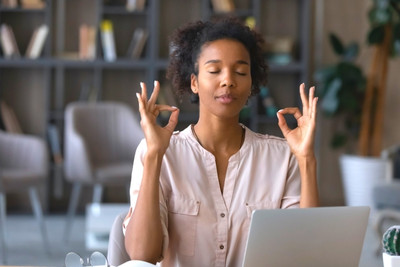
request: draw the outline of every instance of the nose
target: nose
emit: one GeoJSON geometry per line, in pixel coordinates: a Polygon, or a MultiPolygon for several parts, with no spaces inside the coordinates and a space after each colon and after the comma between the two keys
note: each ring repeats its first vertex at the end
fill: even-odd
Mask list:
{"type": "Polygon", "coordinates": [[[221,87],[234,87],[236,84],[234,78],[234,74],[232,72],[228,71],[226,71],[224,77],[223,75],[223,79],[221,81],[221,87]]]}

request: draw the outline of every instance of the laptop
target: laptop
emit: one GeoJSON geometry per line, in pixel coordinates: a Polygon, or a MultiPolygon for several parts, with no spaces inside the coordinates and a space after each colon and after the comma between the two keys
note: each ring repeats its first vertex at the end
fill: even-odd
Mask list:
{"type": "Polygon", "coordinates": [[[265,266],[280,267],[309,267],[330,266],[334,267],[343,266],[349,267],[358,266],[360,258],[369,217],[370,208],[358,206],[347,207],[324,207],[300,209],[260,210],[253,211],[245,253],[243,267],[265,266]]]}

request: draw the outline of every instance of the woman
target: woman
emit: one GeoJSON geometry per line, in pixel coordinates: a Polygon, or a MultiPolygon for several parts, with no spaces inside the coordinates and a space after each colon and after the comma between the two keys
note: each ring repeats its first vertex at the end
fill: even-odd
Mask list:
{"type": "Polygon", "coordinates": [[[160,88],[159,82],[155,82],[153,92],[148,100],[146,85],[141,83],[142,89],[141,94],[137,94],[142,128],[146,137],[137,148],[132,174],[131,191],[131,209],[125,221],[127,251],[131,258],[155,263],[161,261],[162,266],[238,266],[242,264],[252,209],[269,209],[282,208],[313,207],[318,205],[318,196],[316,180],[316,163],[313,147],[317,99],[312,86],[306,98],[304,84],[300,85],[300,93],[303,106],[302,114],[297,108],[286,108],[277,112],[278,120],[285,139],[255,133],[239,123],[239,113],[250,97],[258,92],[260,84],[265,81],[266,69],[262,55],[260,35],[233,19],[228,19],[216,22],[199,22],[187,25],[177,31],[172,37],[173,49],[168,73],[178,93],[191,92],[199,96],[199,119],[195,125],[191,125],[181,132],[173,132],[178,121],[179,110],[175,107],[155,104],[160,88]],[[160,111],[171,111],[169,123],[164,128],[155,123],[160,111]],[[298,127],[291,130],[286,123],[283,114],[292,114],[297,119],[298,127]]]}

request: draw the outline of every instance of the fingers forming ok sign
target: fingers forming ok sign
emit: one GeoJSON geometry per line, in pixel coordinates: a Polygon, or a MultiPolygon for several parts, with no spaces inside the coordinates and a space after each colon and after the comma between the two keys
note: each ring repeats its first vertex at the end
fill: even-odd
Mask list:
{"type": "Polygon", "coordinates": [[[292,151],[296,156],[306,157],[310,156],[314,154],[314,142],[316,122],[317,108],[317,104],[318,98],[314,96],[315,92],[315,87],[311,87],[309,91],[309,95],[307,98],[305,91],[305,87],[304,83],[300,85],[300,95],[302,103],[303,109],[303,113],[300,112],[299,108],[295,107],[284,108],[284,109],[278,111],[277,115],[278,119],[278,124],[292,151]],[[284,116],[286,114],[292,114],[297,121],[297,127],[293,129],[289,128],[289,127],[284,116]]]}
{"type": "Polygon", "coordinates": [[[158,153],[164,154],[169,145],[169,141],[178,121],[179,109],[175,107],[167,105],[160,105],[156,103],[159,93],[160,89],[160,85],[158,81],[155,80],[153,92],[148,100],[147,93],[146,83],[140,83],[141,89],[141,93],[137,93],[136,95],[138,99],[139,109],[141,117],[141,121],[140,123],[146,139],[147,147],[148,151],[154,151],[158,153]],[[163,127],[157,124],[157,118],[161,111],[170,111],[171,113],[169,120],[167,125],[163,127]]]}

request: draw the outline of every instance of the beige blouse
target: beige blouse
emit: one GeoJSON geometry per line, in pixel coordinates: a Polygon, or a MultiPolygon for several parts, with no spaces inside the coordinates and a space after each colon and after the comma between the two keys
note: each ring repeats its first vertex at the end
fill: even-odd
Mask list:
{"type": "MultiPolygon", "coordinates": [[[[299,206],[300,196],[300,175],[297,162],[286,141],[282,138],[254,133],[246,127],[244,142],[240,150],[229,159],[226,175],[223,194],[220,189],[214,156],[198,144],[189,127],[180,132],[175,132],[171,138],[170,144],[163,159],[160,177],[160,204],[162,223],[164,235],[162,266],[241,266],[243,259],[252,211],[256,209],[266,209],[295,208],[299,206]]],[[[133,166],[130,192],[131,200],[131,210],[124,222],[126,226],[135,207],[143,172],[143,160],[146,149],[146,143],[143,139],[137,149],[133,166]]]]}

